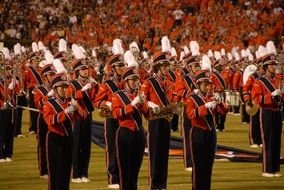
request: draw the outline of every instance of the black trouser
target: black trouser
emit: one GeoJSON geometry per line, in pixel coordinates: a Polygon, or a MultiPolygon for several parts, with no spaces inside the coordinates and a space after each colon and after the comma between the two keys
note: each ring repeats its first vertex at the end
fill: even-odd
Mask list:
{"type": "Polygon", "coordinates": [[[250,117],[247,112],[245,108],[245,104],[241,104],[240,107],[241,105],[241,110],[242,116],[241,114],[242,122],[250,123],[250,117]]]}
{"type": "MultiPolygon", "coordinates": [[[[15,121],[15,136],[19,135],[23,132],[21,130],[22,124],[22,117],[23,109],[21,108],[17,108],[17,117],[15,121]]],[[[26,96],[24,95],[20,96],[17,96],[17,104],[22,106],[26,106],[27,104],[26,96]]]]}
{"type": "Polygon", "coordinates": [[[265,109],[261,108],[260,110],[261,128],[263,147],[262,152],[263,158],[263,172],[266,173],[275,173],[280,171],[280,156],[281,144],[282,122],[282,113],[279,111],[273,111],[270,109],[265,109]]]}
{"type": "Polygon", "coordinates": [[[148,148],[149,152],[150,170],[150,185],[151,189],[166,189],[167,185],[168,165],[169,152],[170,134],[170,128],[168,120],[164,119],[158,119],[154,120],[150,120],[148,123],[148,148]]]}
{"type": "MultiPolygon", "coordinates": [[[[37,132],[37,124],[38,112],[32,111],[30,111],[30,126],[29,130],[30,132],[32,131],[37,132]]],[[[29,107],[34,108],[35,108],[34,98],[33,89],[29,89],[29,107]]]]}
{"type": "Polygon", "coordinates": [[[249,135],[250,145],[256,144],[258,145],[262,144],[261,136],[260,125],[260,111],[258,110],[256,114],[253,116],[251,116],[250,123],[249,135]]]}
{"type": "Polygon", "coordinates": [[[186,106],[182,108],[182,113],[183,117],[182,124],[182,128],[183,146],[183,156],[184,166],[185,168],[192,167],[191,153],[190,148],[190,136],[191,122],[187,116],[186,111],[186,106]]]}
{"type": "Polygon", "coordinates": [[[225,128],[226,114],[221,114],[217,112],[216,114],[215,112],[215,117],[216,129],[220,129],[218,130],[223,131],[225,128]]]}
{"type": "Polygon", "coordinates": [[[116,144],[115,140],[116,136],[116,132],[118,128],[118,122],[116,119],[108,118],[107,118],[104,126],[105,128],[105,133],[106,153],[106,162],[107,166],[108,182],[110,184],[117,184],[119,183],[119,179],[118,164],[116,158],[116,144]]]}
{"type": "Polygon", "coordinates": [[[37,133],[38,147],[38,165],[40,176],[48,174],[47,166],[46,151],[46,136],[48,131],[48,127],[43,117],[43,115],[41,112],[38,117],[38,124],[37,129],[38,129],[37,133]]]}
{"type": "Polygon", "coordinates": [[[73,135],[69,133],[69,136],[61,136],[52,132],[48,132],[47,135],[47,149],[48,169],[49,179],[48,185],[48,189],[51,190],[69,190],[70,177],[71,173],[72,158],[73,144],[73,135]]]}
{"type": "Polygon", "coordinates": [[[89,177],[88,176],[88,171],[91,153],[91,132],[92,120],[92,116],[93,115],[89,114],[86,119],[75,119],[74,122],[73,137],[74,135],[74,144],[73,161],[72,166],[73,164],[73,178],[89,177]]]}
{"type": "Polygon", "coordinates": [[[11,158],[12,158],[13,152],[14,132],[15,127],[14,123],[14,119],[16,115],[16,109],[9,109],[5,110],[0,110],[0,159],[4,159],[8,157],[11,158]]]}
{"type": "Polygon", "coordinates": [[[210,131],[209,130],[207,131],[193,126],[190,132],[190,142],[192,154],[191,155],[193,164],[192,179],[192,190],[210,190],[211,188],[211,178],[214,159],[216,148],[216,132],[214,129],[210,131]]]}
{"type": "Polygon", "coordinates": [[[171,121],[171,128],[173,131],[177,131],[178,129],[179,115],[177,114],[173,114],[173,117],[171,121]]]}
{"type": "Polygon", "coordinates": [[[125,127],[121,127],[117,130],[116,139],[116,143],[117,159],[120,177],[120,189],[123,190],[137,190],[137,185],[138,177],[141,166],[143,160],[143,156],[145,148],[145,140],[146,142],[144,131],[142,127],[141,127],[139,131],[132,131],[129,129],[125,127]]]}

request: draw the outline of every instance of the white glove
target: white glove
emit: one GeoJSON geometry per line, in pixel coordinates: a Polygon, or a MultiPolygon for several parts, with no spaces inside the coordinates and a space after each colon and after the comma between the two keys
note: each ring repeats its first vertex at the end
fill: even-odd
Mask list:
{"type": "Polygon", "coordinates": [[[81,90],[83,91],[87,91],[85,90],[91,89],[92,86],[91,83],[87,83],[81,90]]]}
{"type": "Polygon", "coordinates": [[[213,101],[205,103],[205,107],[208,109],[214,109],[215,108],[217,104],[216,101],[213,101]]]}
{"type": "Polygon", "coordinates": [[[48,92],[47,96],[50,97],[52,97],[54,94],[54,90],[52,88],[52,90],[48,92]]]}
{"type": "Polygon", "coordinates": [[[76,109],[78,104],[77,105],[77,101],[73,98],[72,97],[70,104],[73,108],[74,106],[74,109],[76,109]]]}
{"type": "Polygon", "coordinates": [[[9,90],[13,90],[18,82],[14,79],[11,80],[13,81],[9,84],[8,88],[9,90]]]}
{"type": "Polygon", "coordinates": [[[199,91],[198,89],[194,89],[193,91],[196,95],[199,91]]]}
{"type": "Polygon", "coordinates": [[[273,97],[281,95],[281,90],[280,89],[276,89],[276,90],[271,93],[271,94],[273,97]]]}
{"type": "Polygon", "coordinates": [[[131,104],[133,107],[140,103],[142,103],[142,102],[139,96],[136,96],[131,103],[131,104]]]}
{"type": "Polygon", "coordinates": [[[160,112],[160,107],[156,104],[154,102],[148,101],[147,103],[148,107],[152,108],[154,113],[155,114],[159,114],[160,112]]]}
{"type": "Polygon", "coordinates": [[[75,111],[75,108],[72,106],[67,107],[64,111],[66,115],[67,114],[68,114],[75,111]]]}
{"type": "Polygon", "coordinates": [[[106,107],[107,105],[110,109],[111,111],[112,103],[110,102],[106,102],[106,107]]]}

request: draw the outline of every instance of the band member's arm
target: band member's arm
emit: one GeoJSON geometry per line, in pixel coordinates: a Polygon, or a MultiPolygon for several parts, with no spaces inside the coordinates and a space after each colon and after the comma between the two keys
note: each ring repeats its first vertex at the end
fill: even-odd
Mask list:
{"type": "Polygon", "coordinates": [[[128,117],[132,114],[134,110],[132,105],[130,104],[124,106],[119,97],[117,96],[119,95],[114,94],[112,97],[112,112],[113,118],[120,119],[124,119],[122,118],[128,117]]]}
{"type": "Polygon", "coordinates": [[[107,101],[108,102],[111,97],[111,94],[109,98],[108,95],[109,97],[108,93],[108,89],[109,90],[107,86],[105,84],[101,84],[100,83],[98,92],[94,100],[94,106],[97,108],[101,108],[101,107],[106,105],[107,101]]]}
{"type": "Polygon", "coordinates": [[[273,101],[273,99],[271,93],[264,93],[263,90],[261,82],[258,80],[256,80],[253,85],[252,90],[252,98],[255,103],[261,106],[264,105],[271,105],[273,101]]]}
{"type": "Polygon", "coordinates": [[[186,104],[186,113],[189,119],[192,119],[202,117],[208,114],[208,110],[207,109],[204,105],[197,107],[192,98],[189,98],[186,104]]]}
{"type": "Polygon", "coordinates": [[[66,119],[66,115],[64,111],[63,111],[59,113],[55,113],[55,112],[50,104],[48,102],[44,105],[43,109],[44,111],[43,113],[44,119],[48,126],[49,125],[54,125],[64,122],[66,119]]]}
{"type": "Polygon", "coordinates": [[[244,102],[246,102],[250,100],[251,100],[251,90],[254,82],[254,78],[253,78],[250,76],[249,76],[247,81],[246,82],[243,87],[243,94],[244,102]]]}
{"type": "Polygon", "coordinates": [[[232,90],[236,92],[240,91],[239,90],[239,82],[241,75],[240,77],[240,72],[236,72],[233,77],[232,86],[232,90]]]}

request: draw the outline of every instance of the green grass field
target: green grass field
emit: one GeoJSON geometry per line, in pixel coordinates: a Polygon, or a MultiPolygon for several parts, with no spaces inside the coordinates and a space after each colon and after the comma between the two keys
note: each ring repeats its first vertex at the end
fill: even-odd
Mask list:
{"type": "MultiPolygon", "coordinates": [[[[36,135],[29,135],[25,138],[15,138],[14,145],[14,149],[13,162],[0,164],[0,190],[38,190],[47,189],[47,179],[40,179],[37,167],[36,144],[36,135]]],[[[246,163],[223,161],[216,161],[214,164],[212,180],[212,189],[215,190],[259,190],[284,189],[284,165],[280,166],[283,176],[278,178],[267,178],[261,177],[261,163],[246,163]]],[[[107,177],[106,172],[104,150],[93,144],[92,147],[92,153],[89,172],[90,183],[75,184],[71,184],[71,189],[76,190],[100,190],[107,189],[107,177]]],[[[253,151],[262,151],[259,149],[254,149],[249,147],[248,140],[248,125],[245,125],[240,122],[240,116],[228,115],[226,123],[226,132],[218,133],[218,144],[236,147],[253,151]]],[[[191,173],[184,171],[182,158],[178,158],[170,157],[169,163],[168,182],[168,190],[178,190],[191,189],[191,173]]],[[[148,182],[148,166],[147,157],[145,156],[139,176],[139,190],[149,189],[148,182]]],[[[28,113],[26,112],[24,117],[23,126],[23,133],[28,135],[28,113]]],[[[284,156],[284,144],[282,140],[281,156],[284,156]]],[[[172,135],[179,136],[181,132],[176,132],[172,135]]]]}

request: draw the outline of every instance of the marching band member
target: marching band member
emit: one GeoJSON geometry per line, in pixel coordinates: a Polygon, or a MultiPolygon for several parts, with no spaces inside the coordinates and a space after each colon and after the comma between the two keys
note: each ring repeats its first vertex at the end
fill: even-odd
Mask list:
{"type": "Polygon", "coordinates": [[[137,190],[137,185],[138,177],[140,168],[142,164],[145,146],[145,136],[144,129],[142,125],[142,117],[141,113],[147,113],[148,109],[147,104],[144,104],[144,97],[138,93],[139,87],[139,78],[138,71],[133,67],[125,70],[122,76],[122,79],[124,83],[124,89],[115,93],[112,98],[112,113],[113,117],[117,119],[119,124],[119,127],[116,134],[116,145],[117,159],[119,171],[120,187],[121,190],[137,190]]]}
{"type": "MultiPolygon", "coordinates": [[[[169,59],[170,63],[170,66],[169,71],[166,77],[166,80],[167,78],[169,84],[171,85],[173,89],[175,89],[176,73],[177,72],[175,72],[178,67],[177,55],[176,51],[174,47],[173,47],[169,50],[171,51],[171,55],[169,59]]],[[[171,130],[174,131],[178,131],[179,117],[180,116],[176,113],[174,113],[171,123],[171,130]]],[[[176,98],[178,98],[177,96],[176,98]]]]}
{"type": "MultiPolygon", "coordinates": [[[[30,57],[30,63],[27,63],[27,69],[25,75],[26,81],[25,81],[28,88],[28,93],[29,99],[28,97],[29,103],[29,107],[34,108],[35,108],[34,101],[34,91],[35,87],[40,86],[38,85],[43,85],[43,82],[41,77],[39,73],[39,69],[38,67],[41,57],[40,57],[38,48],[36,43],[34,41],[32,44],[33,53],[30,57]]],[[[37,128],[36,122],[38,117],[38,113],[34,111],[30,111],[30,126],[29,130],[30,134],[35,134],[37,130],[36,126],[37,128]]]]}
{"type": "MultiPolygon", "coordinates": [[[[265,74],[265,70],[263,68],[262,61],[262,57],[257,58],[254,62],[257,66],[257,70],[250,75],[244,85],[243,90],[243,97],[244,101],[247,105],[248,106],[252,107],[253,105],[251,94],[252,88],[254,83],[257,78],[261,77],[265,74]]],[[[250,147],[254,148],[258,147],[262,145],[261,136],[260,126],[259,109],[258,109],[257,113],[253,116],[251,116],[249,128],[249,139],[250,147]]]]}
{"type": "Polygon", "coordinates": [[[68,90],[68,95],[74,98],[78,103],[84,110],[84,115],[82,119],[75,118],[74,123],[74,128],[73,132],[74,140],[73,164],[72,177],[73,177],[71,182],[78,183],[84,182],[86,183],[90,181],[88,178],[88,171],[91,153],[91,137],[92,117],[92,113],[94,110],[93,101],[98,90],[97,82],[89,79],[89,75],[88,66],[85,62],[84,56],[79,48],[75,47],[74,52],[76,58],[73,62],[72,69],[75,73],[75,80],[71,80],[68,90]]]}
{"type": "MultiPolygon", "coordinates": [[[[0,81],[0,124],[0,163],[5,162],[11,162],[12,160],[13,150],[14,134],[15,124],[16,102],[16,96],[19,92],[19,86],[17,81],[13,75],[12,72],[12,65],[4,62],[2,67],[5,67],[4,72],[0,81]]],[[[3,48],[2,51],[5,55],[5,61],[9,61],[10,57],[8,51],[10,51],[6,48],[3,48]],[[8,52],[4,53],[6,49],[7,51],[8,52]]]]}
{"type": "MultiPolygon", "coordinates": [[[[168,163],[169,152],[170,132],[170,124],[168,120],[164,118],[157,118],[159,119],[148,120],[148,132],[147,136],[148,140],[148,144],[150,169],[149,173],[150,181],[150,189],[166,189],[167,185],[168,163]]],[[[169,62],[167,58],[167,53],[163,52],[154,57],[153,60],[154,62],[152,67],[154,75],[146,80],[144,82],[141,88],[141,94],[144,94],[147,101],[148,106],[153,110],[153,114],[156,115],[160,113],[161,108],[168,107],[173,97],[172,94],[174,92],[168,90],[165,77],[168,72],[169,62]]]]}
{"type": "Polygon", "coordinates": [[[43,116],[43,106],[48,98],[53,96],[54,92],[51,88],[51,79],[55,74],[56,72],[52,64],[45,64],[47,65],[43,65],[40,69],[40,73],[43,80],[44,84],[39,86],[35,88],[34,95],[35,107],[40,110],[39,115],[38,113],[37,128],[37,137],[38,145],[37,149],[38,157],[38,161],[39,173],[41,178],[47,178],[48,176],[47,164],[46,153],[46,135],[48,131],[48,128],[43,116]]]}
{"type": "Polygon", "coordinates": [[[223,113],[228,111],[228,106],[224,102],[218,103],[206,95],[210,90],[211,81],[210,77],[210,73],[207,71],[199,71],[196,75],[195,79],[197,84],[198,91],[197,93],[193,93],[187,101],[186,113],[189,119],[191,119],[192,126],[190,132],[190,137],[191,155],[193,167],[192,170],[192,190],[198,190],[200,189],[205,190],[209,190],[211,186],[211,178],[216,148],[216,134],[214,120],[214,113],[217,112],[223,113]]]}
{"type": "MultiPolygon", "coordinates": [[[[111,69],[112,75],[107,76],[108,80],[106,80],[99,86],[99,90],[97,94],[95,99],[94,104],[96,108],[101,109],[104,107],[111,111],[112,109],[112,105],[111,100],[113,93],[121,89],[122,89],[121,78],[125,64],[123,56],[124,52],[121,45],[121,41],[115,38],[114,42],[114,49],[113,47],[114,54],[108,60],[107,66],[111,69]]],[[[119,188],[119,178],[118,167],[116,157],[116,145],[115,138],[116,132],[118,128],[118,120],[113,118],[110,117],[106,118],[104,127],[105,131],[106,155],[107,172],[109,188],[119,188]]]]}
{"type": "MultiPolygon", "coordinates": [[[[196,87],[195,79],[194,79],[196,71],[200,70],[200,58],[196,55],[195,55],[187,57],[184,61],[185,61],[187,65],[187,69],[190,73],[182,75],[179,79],[178,78],[175,84],[175,91],[178,97],[180,97],[182,102],[185,104],[187,99],[196,87]]],[[[189,137],[189,133],[191,126],[191,122],[188,118],[186,114],[186,107],[182,107],[182,128],[183,146],[184,166],[186,171],[192,171],[192,163],[190,154],[189,137]]]]}
{"type": "Polygon", "coordinates": [[[60,73],[53,76],[51,80],[51,85],[54,92],[53,97],[47,100],[43,107],[44,112],[43,113],[44,119],[48,127],[48,132],[46,137],[46,141],[48,169],[48,189],[55,190],[69,190],[70,177],[71,173],[72,160],[73,148],[73,133],[72,131],[73,119],[77,117],[82,117],[82,110],[75,100],[70,101],[66,98],[68,85],[69,85],[65,76],[61,73],[60,73]]]}
{"type": "Polygon", "coordinates": [[[276,66],[277,64],[275,55],[270,53],[262,58],[263,69],[265,70],[265,75],[257,79],[254,83],[252,89],[252,98],[255,103],[259,105],[260,109],[260,122],[262,142],[263,143],[262,150],[262,162],[263,160],[262,169],[262,176],[267,177],[277,177],[281,176],[280,171],[280,155],[281,145],[282,123],[281,107],[283,102],[283,98],[282,93],[280,89],[279,82],[275,77],[276,66]]]}
{"type": "MultiPolygon", "coordinates": [[[[221,72],[223,69],[223,63],[220,52],[216,51],[214,52],[215,58],[216,60],[214,61],[212,74],[211,77],[212,83],[212,87],[214,99],[218,102],[220,102],[222,99],[224,91],[226,88],[226,84],[224,79],[222,75],[221,76],[221,72]]],[[[223,131],[225,130],[225,126],[226,114],[222,114],[217,112],[215,113],[215,117],[216,131],[223,131]]]]}

